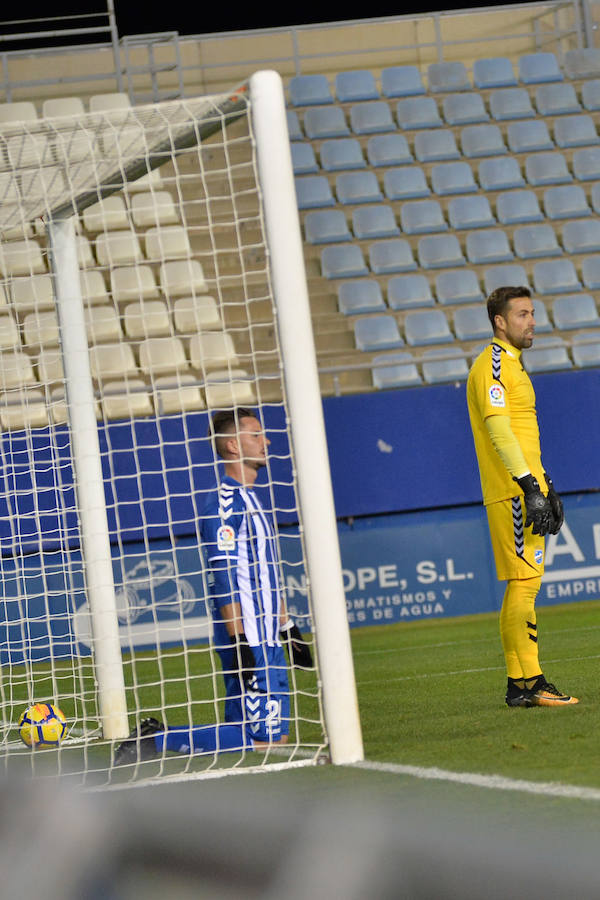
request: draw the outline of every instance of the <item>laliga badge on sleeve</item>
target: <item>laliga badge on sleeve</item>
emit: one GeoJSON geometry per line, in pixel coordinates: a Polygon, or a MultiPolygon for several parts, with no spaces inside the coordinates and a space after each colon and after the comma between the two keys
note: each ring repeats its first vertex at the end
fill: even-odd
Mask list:
{"type": "Polygon", "coordinates": [[[494,384],[490,386],[488,394],[490,405],[497,408],[504,408],[506,404],[504,390],[502,386],[498,384],[494,384]]]}
{"type": "Polygon", "coordinates": [[[217,531],[217,546],[220,551],[233,551],[235,548],[235,533],[232,527],[228,525],[221,525],[217,531]]]}

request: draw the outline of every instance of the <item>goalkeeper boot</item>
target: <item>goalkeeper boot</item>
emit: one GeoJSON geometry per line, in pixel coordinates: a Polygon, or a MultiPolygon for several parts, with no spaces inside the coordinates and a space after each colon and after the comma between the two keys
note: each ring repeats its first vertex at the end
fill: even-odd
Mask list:
{"type": "Polygon", "coordinates": [[[114,757],[114,765],[117,766],[137,763],[139,761],[147,761],[156,758],[160,755],[156,748],[154,738],[155,734],[165,731],[165,726],[153,717],[141,720],[139,728],[134,728],[127,739],[117,747],[114,757]]]}
{"type": "Polygon", "coordinates": [[[540,675],[535,683],[529,689],[529,706],[546,706],[557,707],[576,704],[579,702],[577,698],[566,694],[557,689],[555,685],[547,682],[543,675],[540,675]]]}

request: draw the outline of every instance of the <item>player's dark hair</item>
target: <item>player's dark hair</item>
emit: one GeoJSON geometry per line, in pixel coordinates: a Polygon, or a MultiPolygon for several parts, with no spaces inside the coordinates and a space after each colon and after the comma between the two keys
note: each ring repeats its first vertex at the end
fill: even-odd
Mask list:
{"type": "Polygon", "coordinates": [[[504,316],[508,305],[511,300],[519,298],[531,298],[531,292],[529,288],[525,286],[507,286],[503,287],[499,287],[492,291],[487,300],[487,310],[489,319],[495,332],[495,319],[496,315],[504,316]]]}
{"type": "Polygon", "coordinates": [[[224,440],[230,435],[238,430],[241,419],[248,417],[257,418],[256,412],[252,409],[245,407],[239,407],[231,409],[222,410],[215,412],[209,422],[209,428],[208,435],[214,440],[215,448],[219,456],[223,457],[223,450],[224,440]]]}

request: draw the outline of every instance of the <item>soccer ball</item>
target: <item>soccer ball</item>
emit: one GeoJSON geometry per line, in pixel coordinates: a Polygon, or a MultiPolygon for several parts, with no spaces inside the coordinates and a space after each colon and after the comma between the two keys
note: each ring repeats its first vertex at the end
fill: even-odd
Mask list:
{"type": "Polygon", "coordinates": [[[47,703],[36,703],[24,710],[20,717],[18,725],[20,737],[27,747],[58,747],[66,731],[66,719],[63,713],[57,706],[47,703]]]}

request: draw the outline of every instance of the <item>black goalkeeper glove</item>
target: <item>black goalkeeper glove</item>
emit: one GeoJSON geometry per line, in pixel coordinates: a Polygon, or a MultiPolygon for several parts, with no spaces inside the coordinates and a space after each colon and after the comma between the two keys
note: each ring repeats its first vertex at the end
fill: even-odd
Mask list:
{"type": "Polygon", "coordinates": [[[254,676],[256,663],[253,651],[247,641],[246,635],[242,632],[230,637],[234,652],[234,657],[232,669],[237,670],[239,674],[240,680],[246,684],[251,681],[254,676]]]}
{"type": "Polygon", "coordinates": [[[537,479],[531,473],[515,479],[523,491],[526,514],[525,527],[532,526],[532,533],[537,535],[544,536],[550,531],[554,524],[554,516],[550,502],[542,493],[537,479]]]}
{"type": "Polygon", "coordinates": [[[560,530],[564,521],[564,509],[562,501],[555,489],[551,479],[545,472],[544,474],[548,487],[548,491],[547,498],[550,504],[554,520],[553,526],[548,531],[555,536],[560,530]]]}
{"type": "Polygon", "coordinates": [[[309,646],[302,636],[298,626],[290,619],[282,626],[280,626],[280,632],[286,645],[290,662],[293,665],[300,668],[312,668],[313,662],[311,651],[309,646]]]}

